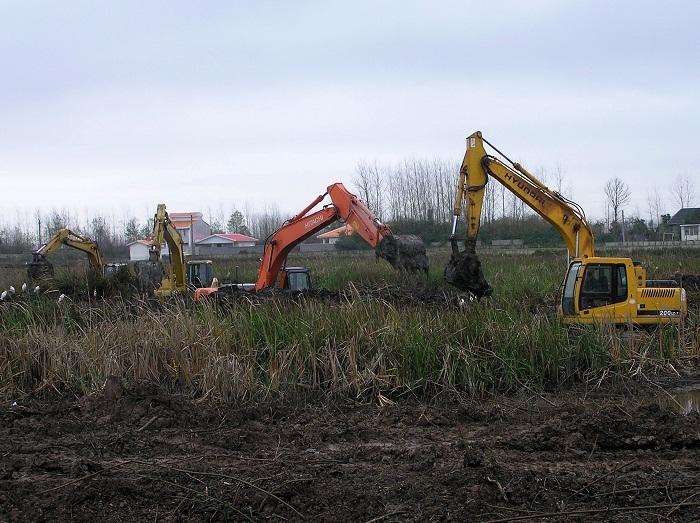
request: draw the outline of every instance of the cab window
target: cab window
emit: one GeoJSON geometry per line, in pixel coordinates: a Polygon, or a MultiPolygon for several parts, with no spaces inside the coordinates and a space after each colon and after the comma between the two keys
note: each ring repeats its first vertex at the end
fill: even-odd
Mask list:
{"type": "Polygon", "coordinates": [[[291,290],[298,291],[305,290],[309,288],[308,279],[308,274],[305,272],[293,272],[287,273],[286,288],[291,290]]]}
{"type": "Polygon", "coordinates": [[[616,284],[616,294],[615,296],[618,301],[626,301],[628,292],[626,267],[623,265],[617,265],[616,268],[617,273],[616,284]]]}
{"type": "Polygon", "coordinates": [[[581,287],[580,304],[580,309],[587,309],[604,306],[625,301],[627,298],[628,286],[627,281],[626,268],[624,264],[591,264],[586,266],[581,287]]]}

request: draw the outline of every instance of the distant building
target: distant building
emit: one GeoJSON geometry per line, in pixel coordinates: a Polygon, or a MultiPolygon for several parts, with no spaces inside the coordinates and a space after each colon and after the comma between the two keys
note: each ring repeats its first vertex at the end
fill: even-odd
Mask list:
{"type": "Polygon", "coordinates": [[[680,241],[700,241],[700,208],[683,208],[678,211],[667,224],[680,227],[680,241]]]}
{"type": "MultiPolygon", "coordinates": [[[[211,236],[211,228],[209,224],[203,220],[203,216],[201,212],[191,212],[183,213],[169,212],[168,214],[171,221],[181,236],[184,246],[184,250],[186,254],[195,255],[194,251],[197,241],[211,236]]],[[[148,250],[152,242],[151,240],[141,239],[128,244],[131,261],[148,260],[148,250]]],[[[169,255],[167,244],[161,247],[161,255],[169,255]]]]}
{"type": "Polygon", "coordinates": [[[340,237],[352,235],[355,232],[350,224],[346,224],[342,226],[322,234],[317,235],[317,238],[322,240],[322,243],[327,244],[335,244],[340,237]]]}
{"type": "Polygon", "coordinates": [[[203,216],[201,212],[188,212],[184,213],[168,212],[170,219],[175,227],[181,235],[186,253],[194,255],[195,253],[194,248],[197,242],[211,235],[211,228],[209,224],[203,220],[203,216]]]}
{"type": "Polygon", "coordinates": [[[230,254],[239,252],[244,248],[251,248],[256,247],[257,239],[253,237],[241,234],[213,234],[205,238],[201,239],[196,242],[196,249],[198,255],[230,254]]]}
{"type": "MultiPolygon", "coordinates": [[[[130,261],[139,261],[148,260],[150,247],[152,244],[152,240],[136,240],[126,245],[129,249],[129,255],[130,261]]],[[[169,254],[168,250],[166,245],[162,252],[161,250],[162,254],[169,254]]]]}

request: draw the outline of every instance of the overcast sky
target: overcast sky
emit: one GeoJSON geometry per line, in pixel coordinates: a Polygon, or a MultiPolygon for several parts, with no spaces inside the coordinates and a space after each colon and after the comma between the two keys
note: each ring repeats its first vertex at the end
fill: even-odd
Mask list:
{"type": "MultiPolygon", "coordinates": [[[[646,215],[647,193],[656,189],[666,198],[668,182],[678,174],[688,175],[700,186],[700,3],[696,1],[566,1],[352,2],[116,1],[0,1],[0,167],[2,215],[10,218],[18,209],[55,208],[150,215],[161,200],[173,211],[277,203],[284,211],[297,211],[335,180],[351,183],[358,160],[393,162],[408,157],[462,160],[465,136],[478,129],[510,157],[533,169],[561,164],[571,194],[593,217],[605,214],[603,186],[608,177],[619,176],[631,186],[634,201],[628,208],[646,215]]],[[[676,211],[669,196],[667,210],[676,211]]]]}

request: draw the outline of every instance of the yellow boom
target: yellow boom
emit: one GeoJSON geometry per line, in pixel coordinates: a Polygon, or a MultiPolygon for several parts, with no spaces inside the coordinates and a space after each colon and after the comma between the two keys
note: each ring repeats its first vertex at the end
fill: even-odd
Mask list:
{"type": "Polygon", "coordinates": [[[35,278],[53,274],[53,268],[50,262],[46,258],[49,254],[64,245],[86,253],[91,268],[100,274],[103,273],[105,264],[103,257],[96,242],[74,232],[69,229],[65,228],[58,231],[52,238],[33,253],[33,259],[28,265],[29,278],[35,278]]]}
{"type": "Polygon", "coordinates": [[[564,323],[573,324],[606,321],[618,324],[652,325],[677,322],[687,314],[686,291],[676,286],[666,286],[669,282],[647,282],[644,267],[627,257],[595,257],[592,231],[580,206],[547,187],[519,164],[514,162],[483,138],[481,132],[475,132],[467,138],[467,149],[462,163],[457,187],[451,235],[453,253],[445,271],[445,280],[460,289],[471,292],[479,297],[491,294],[491,289],[483,275],[480,262],[475,251],[485,190],[489,177],[495,179],[557,229],[565,241],[571,261],[563,283],[559,306],[559,311],[564,323]],[[464,251],[459,251],[456,236],[457,223],[464,212],[467,231],[464,251]],[[487,153],[484,144],[489,145],[500,157],[487,153]]]}

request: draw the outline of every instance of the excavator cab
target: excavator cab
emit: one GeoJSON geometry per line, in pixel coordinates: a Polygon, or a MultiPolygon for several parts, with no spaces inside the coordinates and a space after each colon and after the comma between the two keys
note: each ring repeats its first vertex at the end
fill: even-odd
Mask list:
{"type": "Polygon", "coordinates": [[[199,260],[195,261],[187,261],[187,280],[189,285],[194,288],[207,288],[212,286],[213,278],[213,264],[211,260],[199,260]]]}
{"type": "Polygon", "coordinates": [[[639,325],[653,325],[676,322],[687,314],[686,291],[675,286],[672,281],[668,287],[651,287],[646,280],[644,269],[637,263],[628,258],[600,257],[591,257],[584,259],[576,259],[571,262],[562,288],[561,305],[561,316],[564,324],[583,323],[593,323],[597,321],[611,321],[616,324],[633,323],[639,325]]]}
{"type": "Polygon", "coordinates": [[[310,272],[306,267],[285,267],[280,272],[280,277],[278,281],[278,288],[293,291],[301,291],[310,290],[312,287],[310,272]]]}

